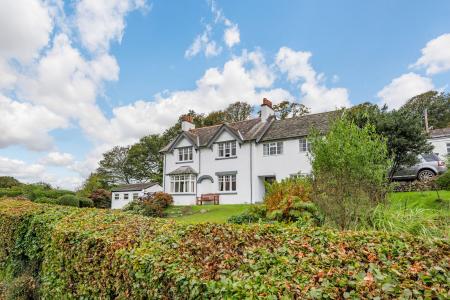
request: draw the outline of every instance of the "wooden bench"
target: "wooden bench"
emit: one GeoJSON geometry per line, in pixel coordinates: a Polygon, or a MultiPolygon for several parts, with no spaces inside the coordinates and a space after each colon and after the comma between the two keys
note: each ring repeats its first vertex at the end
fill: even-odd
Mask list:
{"type": "Polygon", "coordinates": [[[203,194],[199,197],[197,197],[196,204],[199,205],[203,205],[203,202],[208,201],[213,201],[214,205],[218,205],[219,203],[219,194],[215,194],[211,193],[209,194],[203,194]]]}

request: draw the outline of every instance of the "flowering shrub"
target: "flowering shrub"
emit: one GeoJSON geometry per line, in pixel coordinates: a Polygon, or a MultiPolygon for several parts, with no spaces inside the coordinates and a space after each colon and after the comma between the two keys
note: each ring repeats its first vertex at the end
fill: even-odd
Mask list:
{"type": "Polygon", "coordinates": [[[88,209],[36,204],[27,201],[0,200],[0,281],[6,282],[6,286],[20,276],[20,266],[34,266],[38,293],[44,299],[241,299],[246,298],[285,299],[402,298],[444,299],[448,297],[450,270],[448,262],[450,247],[448,240],[428,241],[414,236],[371,231],[366,232],[326,230],[322,228],[300,228],[273,224],[241,225],[200,224],[196,225],[180,224],[172,221],[126,214],[119,211],[88,209]]]}
{"type": "Polygon", "coordinates": [[[148,194],[133,201],[128,204],[123,210],[128,211],[135,214],[139,214],[144,216],[155,217],[161,217],[165,216],[164,209],[173,203],[173,199],[171,195],[166,193],[160,192],[152,194],[148,194]]]}

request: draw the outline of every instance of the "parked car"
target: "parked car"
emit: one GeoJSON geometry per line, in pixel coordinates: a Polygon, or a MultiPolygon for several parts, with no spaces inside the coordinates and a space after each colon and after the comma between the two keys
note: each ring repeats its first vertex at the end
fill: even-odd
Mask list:
{"type": "Polygon", "coordinates": [[[407,167],[402,167],[394,174],[393,178],[397,180],[407,179],[412,180],[417,179],[423,181],[430,179],[437,175],[444,174],[447,170],[445,163],[438,155],[432,153],[430,154],[421,154],[418,158],[419,162],[413,166],[407,167]]]}

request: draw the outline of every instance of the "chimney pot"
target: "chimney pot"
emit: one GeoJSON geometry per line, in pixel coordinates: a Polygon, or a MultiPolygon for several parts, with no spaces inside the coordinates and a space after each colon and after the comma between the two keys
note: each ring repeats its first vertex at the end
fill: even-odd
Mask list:
{"type": "Polygon", "coordinates": [[[261,119],[263,122],[267,122],[269,119],[275,115],[272,106],[272,102],[266,98],[263,98],[263,102],[261,106],[261,119]]]}

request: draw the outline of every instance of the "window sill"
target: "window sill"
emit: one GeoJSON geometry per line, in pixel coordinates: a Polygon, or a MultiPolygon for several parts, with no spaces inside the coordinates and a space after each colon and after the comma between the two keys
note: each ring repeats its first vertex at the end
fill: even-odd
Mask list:
{"type": "Polygon", "coordinates": [[[223,195],[235,195],[239,193],[236,191],[227,192],[221,191],[223,192],[219,192],[216,194],[223,195]]]}
{"type": "Polygon", "coordinates": [[[193,160],[189,160],[187,161],[177,161],[176,164],[182,164],[189,163],[193,163],[193,160]]]}
{"type": "Polygon", "coordinates": [[[216,157],[215,160],[222,160],[231,159],[235,159],[238,157],[236,156],[232,156],[228,157],[216,157]]]}
{"type": "Polygon", "coordinates": [[[182,193],[170,192],[171,195],[181,196],[188,195],[197,195],[194,193],[182,193]]]}

